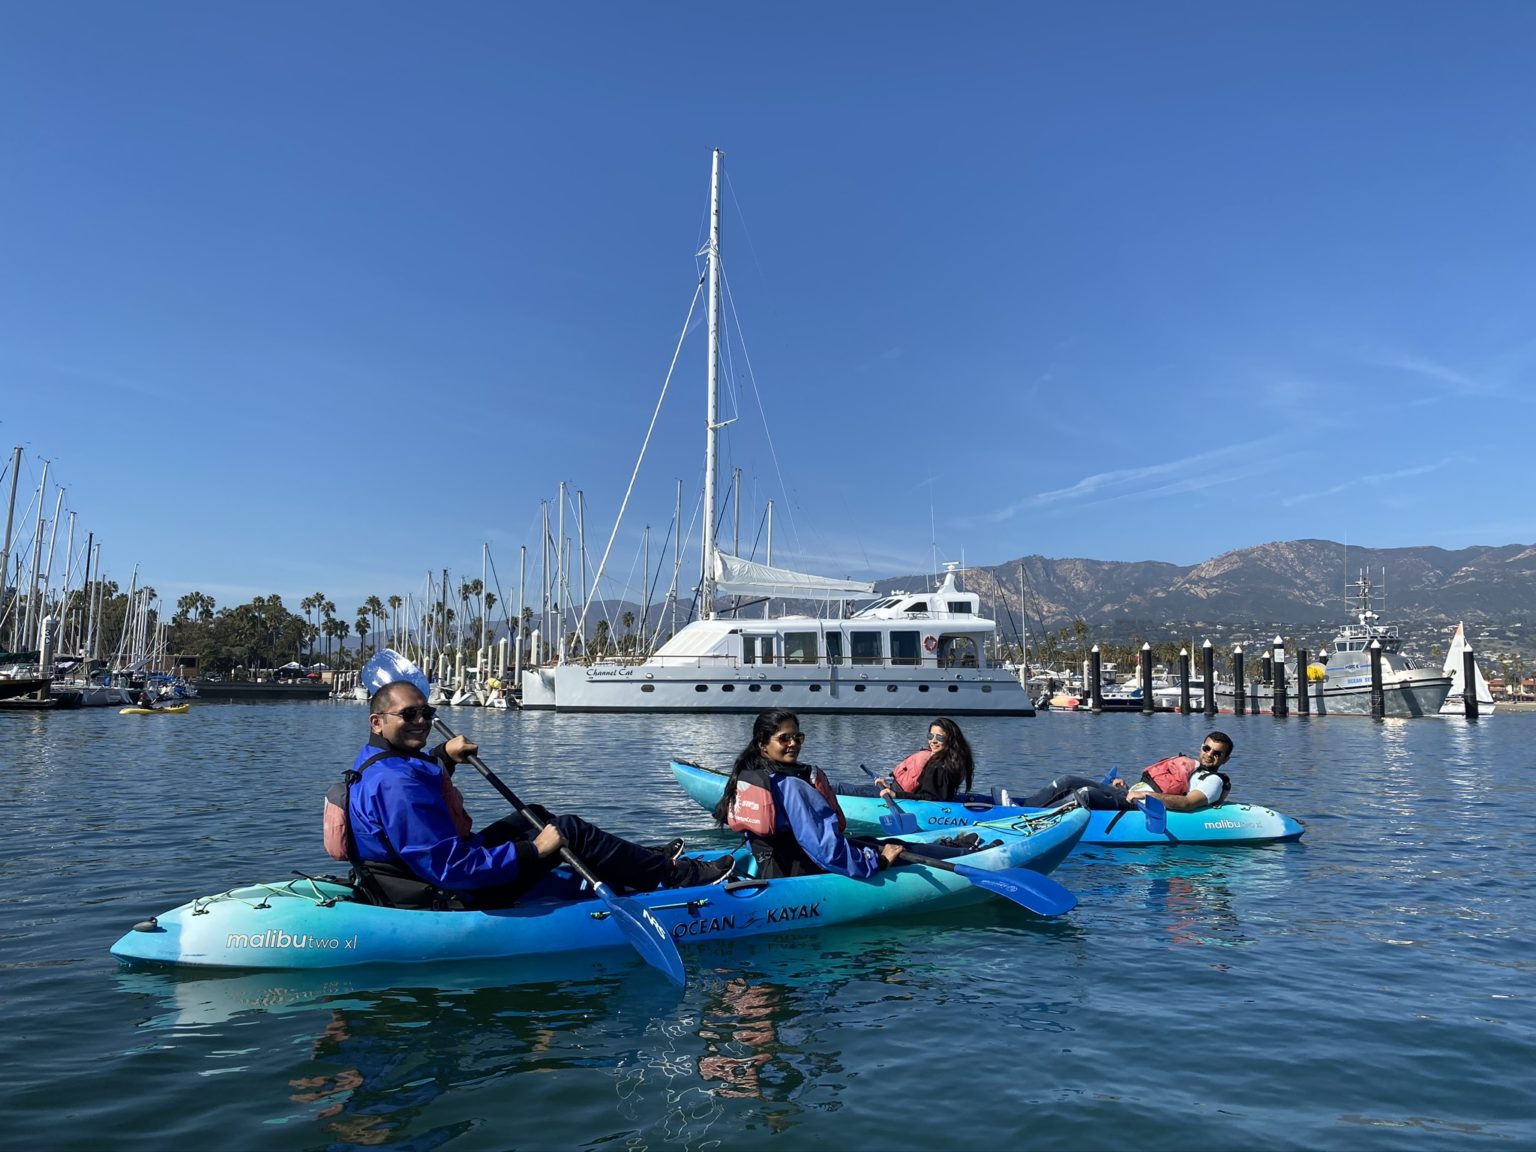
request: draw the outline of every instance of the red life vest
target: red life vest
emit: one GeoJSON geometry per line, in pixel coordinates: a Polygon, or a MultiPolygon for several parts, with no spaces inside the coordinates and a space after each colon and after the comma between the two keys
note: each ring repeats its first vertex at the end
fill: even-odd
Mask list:
{"type": "MultiPolygon", "coordinates": [[[[727,814],[727,826],[736,831],[766,837],[774,836],[776,815],[772,791],[767,773],[757,769],[749,769],[738,775],[736,792],[727,814]]],[[[807,781],[828,803],[837,814],[839,833],[846,831],[846,821],[831,783],[818,767],[810,766],[807,781]]]]}
{"type": "MultiPolygon", "coordinates": [[[[1141,779],[1154,786],[1159,792],[1174,795],[1188,795],[1190,779],[1197,773],[1203,771],[1198,760],[1187,756],[1174,756],[1159,761],[1146,767],[1141,774],[1141,779]]],[[[1209,771],[1213,775],[1217,775],[1222,781],[1222,792],[1217,798],[1217,802],[1224,798],[1230,788],[1230,778],[1217,771],[1209,771]]]]}
{"type": "MultiPolygon", "coordinates": [[[[370,758],[355,770],[348,769],[341,781],[331,786],[325,794],[323,810],[323,838],[325,850],[334,860],[353,860],[355,851],[350,827],[350,787],[368,767],[380,760],[399,755],[392,751],[384,751],[370,758]]],[[[462,795],[452,782],[448,769],[442,771],[444,801],[448,807],[458,836],[468,836],[474,823],[466,810],[462,795]]]]}

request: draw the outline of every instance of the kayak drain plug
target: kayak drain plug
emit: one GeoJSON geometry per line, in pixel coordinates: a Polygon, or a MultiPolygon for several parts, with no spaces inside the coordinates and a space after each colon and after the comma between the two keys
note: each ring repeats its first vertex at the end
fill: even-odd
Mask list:
{"type": "Polygon", "coordinates": [[[149,919],[141,921],[133,925],[133,930],[141,932],[153,932],[159,930],[158,917],[150,917],[149,919]]]}

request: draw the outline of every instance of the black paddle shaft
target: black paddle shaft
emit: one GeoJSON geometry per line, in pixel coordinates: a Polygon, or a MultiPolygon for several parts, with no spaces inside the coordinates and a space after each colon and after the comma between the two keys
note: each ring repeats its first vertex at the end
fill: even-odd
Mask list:
{"type": "MultiPolygon", "coordinates": [[[[536,833],[542,831],[546,825],[477,755],[470,755],[468,761],[514,808],[529,823],[536,833]]],[[[561,845],[560,858],[595,888],[601,889],[601,882],[571,851],[567,845],[561,845]]],[[[441,720],[434,720],[434,727],[449,740],[458,736],[441,720]]]]}

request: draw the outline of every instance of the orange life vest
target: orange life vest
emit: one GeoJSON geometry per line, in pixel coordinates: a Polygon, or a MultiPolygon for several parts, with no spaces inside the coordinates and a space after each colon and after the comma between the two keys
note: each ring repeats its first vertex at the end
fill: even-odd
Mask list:
{"type": "MultiPolygon", "coordinates": [[[[1159,792],[1174,795],[1188,795],[1190,779],[1198,772],[1203,771],[1198,760],[1187,756],[1175,756],[1166,758],[1146,767],[1141,774],[1141,779],[1155,787],[1159,792]]],[[[1213,770],[1208,774],[1217,775],[1222,781],[1222,791],[1216,802],[1224,798],[1231,786],[1230,778],[1223,773],[1213,770]]]]}
{"type": "MultiPolygon", "coordinates": [[[[348,769],[341,781],[331,786],[325,794],[323,813],[323,837],[325,850],[335,860],[352,860],[355,852],[350,827],[350,787],[368,767],[380,760],[400,755],[392,750],[374,755],[356,769],[348,769]]],[[[462,795],[452,781],[448,769],[442,771],[444,801],[449,809],[457,835],[469,836],[474,822],[467,812],[462,795]]]]}
{"type": "MultiPolygon", "coordinates": [[[[775,835],[776,812],[768,773],[758,769],[747,769],[738,776],[736,793],[728,810],[726,825],[736,831],[766,837],[775,835]]],[[[824,798],[837,814],[839,833],[846,831],[846,820],[830,781],[818,767],[810,766],[807,781],[824,798]]]]}

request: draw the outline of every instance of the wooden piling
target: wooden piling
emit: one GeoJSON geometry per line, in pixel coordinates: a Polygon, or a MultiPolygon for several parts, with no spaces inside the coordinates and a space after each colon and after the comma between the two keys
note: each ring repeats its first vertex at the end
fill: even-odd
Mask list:
{"type": "Polygon", "coordinates": [[[1203,712],[1208,717],[1212,717],[1216,714],[1214,664],[1214,650],[1210,639],[1205,639],[1202,648],[1203,699],[1203,712]]]}
{"type": "Polygon", "coordinates": [[[1271,655],[1272,685],[1272,701],[1271,714],[1276,717],[1286,717],[1289,713],[1289,709],[1284,643],[1282,637],[1277,635],[1274,639],[1271,655]]]}
{"type": "Polygon", "coordinates": [[[1385,708],[1381,646],[1379,640],[1372,639],[1369,650],[1370,654],[1370,676],[1371,680],[1370,697],[1370,713],[1372,718],[1380,719],[1384,718],[1385,708]]]}
{"type": "Polygon", "coordinates": [[[1306,648],[1298,648],[1297,652],[1296,669],[1297,682],[1296,687],[1298,697],[1296,710],[1298,716],[1308,716],[1310,709],[1310,693],[1311,683],[1308,671],[1308,652],[1306,648]]]}
{"type": "Polygon", "coordinates": [[[1469,644],[1463,651],[1463,673],[1462,680],[1464,717],[1475,720],[1479,714],[1479,702],[1477,698],[1477,686],[1475,654],[1469,644]]]}
{"type": "Polygon", "coordinates": [[[1142,714],[1149,715],[1154,712],[1154,705],[1152,685],[1152,654],[1150,642],[1144,642],[1140,657],[1140,679],[1142,695],[1142,714]]]}

